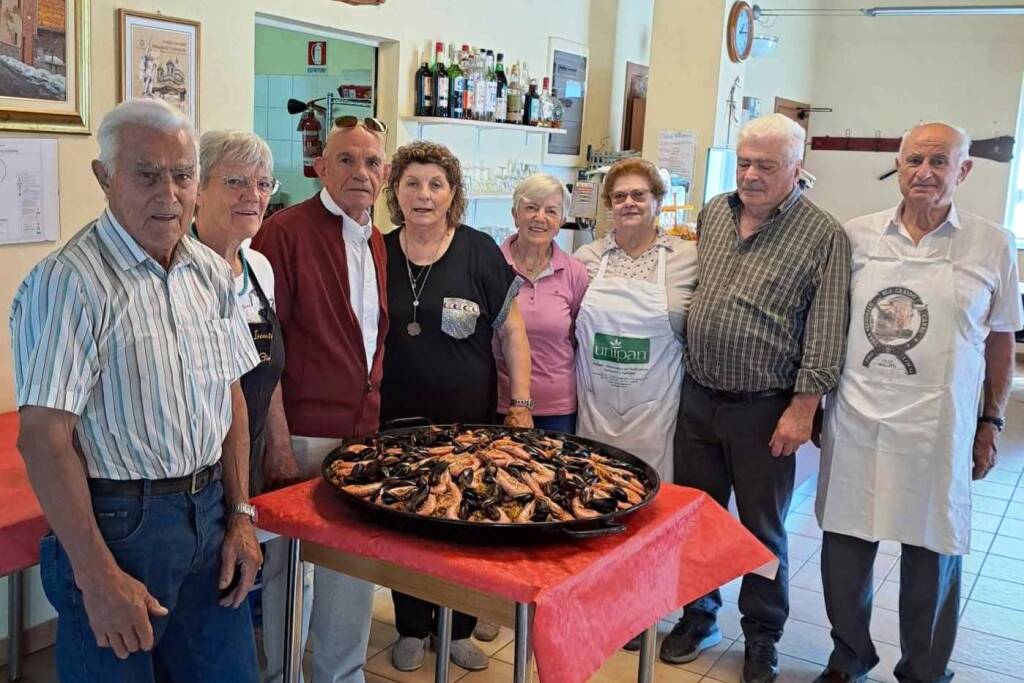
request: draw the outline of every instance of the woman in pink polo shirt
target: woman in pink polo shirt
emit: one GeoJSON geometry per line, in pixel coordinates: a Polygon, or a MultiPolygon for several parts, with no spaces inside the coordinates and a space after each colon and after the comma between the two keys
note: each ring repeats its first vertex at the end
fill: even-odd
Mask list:
{"type": "MultiPolygon", "coordinates": [[[[537,173],[523,180],[514,190],[512,214],[518,232],[500,246],[505,258],[524,282],[518,293],[518,304],[527,329],[532,360],[531,389],[534,427],[569,433],[575,433],[576,410],[575,349],[574,322],[588,284],[586,267],[576,258],[560,249],[554,241],[568,211],[570,196],[562,182],[550,175],[537,173]]],[[[506,366],[499,345],[494,344],[498,370],[498,413],[505,414],[509,408],[509,383],[506,366]]]]}

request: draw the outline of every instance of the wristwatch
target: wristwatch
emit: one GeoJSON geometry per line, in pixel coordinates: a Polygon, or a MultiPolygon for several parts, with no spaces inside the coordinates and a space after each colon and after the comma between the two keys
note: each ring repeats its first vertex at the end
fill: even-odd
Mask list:
{"type": "Polygon", "coordinates": [[[979,423],[984,422],[990,423],[996,428],[998,432],[1002,432],[1004,430],[1006,422],[1005,418],[1001,416],[995,416],[983,415],[978,418],[979,423]]]}
{"type": "Polygon", "coordinates": [[[531,397],[531,399],[510,399],[510,407],[521,407],[530,410],[534,409],[534,402],[531,397]]]}
{"type": "Polygon", "coordinates": [[[255,524],[258,517],[257,508],[250,503],[244,503],[240,502],[233,505],[231,509],[231,514],[240,514],[249,517],[252,523],[255,524]]]}

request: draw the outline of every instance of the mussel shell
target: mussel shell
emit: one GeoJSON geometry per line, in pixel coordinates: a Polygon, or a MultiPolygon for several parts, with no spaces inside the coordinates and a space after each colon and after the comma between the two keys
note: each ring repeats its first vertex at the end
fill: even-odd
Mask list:
{"type": "Polygon", "coordinates": [[[474,477],[474,471],[470,468],[466,468],[460,473],[456,479],[456,482],[460,489],[464,489],[470,486],[474,477]]]}
{"type": "Polygon", "coordinates": [[[426,500],[430,493],[429,487],[420,487],[413,496],[409,498],[406,508],[409,511],[414,512],[421,507],[426,500]]]}
{"type": "Polygon", "coordinates": [[[604,497],[600,498],[594,498],[587,503],[586,506],[587,507],[603,514],[608,514],[614,512],[618,509],[618,502],[616,499],[608,497],[604,497]]]}

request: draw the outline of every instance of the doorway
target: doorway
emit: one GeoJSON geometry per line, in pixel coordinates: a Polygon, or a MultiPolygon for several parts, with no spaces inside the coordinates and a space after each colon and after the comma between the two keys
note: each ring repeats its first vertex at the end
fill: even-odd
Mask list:
{"type": "Polygon", "coordinates": [[[650,67],[627,61],[626,68],[622,131],[620,145],[622,151],[633,150],[638,151],[642,149],[643,141],[648,73],[650,67]]]}

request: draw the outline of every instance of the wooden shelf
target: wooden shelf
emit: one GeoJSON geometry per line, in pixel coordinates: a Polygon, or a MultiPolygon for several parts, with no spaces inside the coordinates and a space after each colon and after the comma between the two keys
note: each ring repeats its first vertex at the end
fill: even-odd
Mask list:
{"type": "Polygon", "coordinates": [[[401,121],[415,123],[422,126],[435,125],[442,125],[465,126],[476,128],[505,130],[529,134],[547,134],[562,135],[567,134],[567,130],[559,128],[547,128],[514,124],[480,121],[469,119],[457,119],[437,117],[402,116],[401,121]]]}

